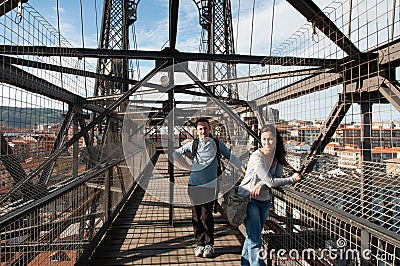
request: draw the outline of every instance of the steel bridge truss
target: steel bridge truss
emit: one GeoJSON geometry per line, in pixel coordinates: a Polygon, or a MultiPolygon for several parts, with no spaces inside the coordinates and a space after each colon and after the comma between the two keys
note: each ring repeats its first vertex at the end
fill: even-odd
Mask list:
{"type": "MultiPolygon", "coordinates": [[[[221,100],[244,113],[250,106],[239,99],[236,85],[242,82],[274,80],[287,77],[299,77],[293,82],[278,87],[274,90],[250,101],[263,119],[265,108],[297,100],[303,96],[316,94],[337,86],[341,86],[315,140],[303,161],[301,169],[306,181],[291,188],[274,190],[275,200],[272,214],[266,226],[272,232],[264,235],[270,262],[285,259],[272,252],[279,249],[314,250],[318,258],[299,256],[293,260],[305,260],[311,264],[357,262],[363,265],[378,265],[385,254],[385,265],[398,265],[400,261],[400,239],[398,235],[399,213],[393,206],[381,206],[380,199],[389,205],[398,204],[398,182],[382,172],[381,166],[373,162],[372,117],[374,104],[392,105],[396,112],[400,112],[400,88],[395,73],[400,64],[400,38],[395,38],[374,48],[361,51],[335,23],[310,0],[287,1],[311,23],[313,32],[317,29],[343,52],[343,56],[325,58],[301,56],[250,56],[236,55],[233,43],[232,20],[230,1],[194,1],[199,8],[200,24],[207,33],[207,54],[178,52],[175,48],[176,42],[179,2],[170,0],[170,47],[161,51],[128,50],[128,29],[136,20],[137,1],[104,1],[101,39],[98,49],[57,47],[45,47],[41,45],[12,45],[5,43],[0,48],[0,74],[2,83],[67,104],[68,108],[57,136],[47,157],[27,173],[1,131],[1,161],[14,182],[11,192],[0,198],[4,214],[0,217],[1,239],[20,239],[25,244],[1,243],[0,255],[4,258],[13,257],[13,264],[28,263],[41,253],[66,250],[66,245],[76,251],[75,259],[84,262],[136,185],[124,177],[125,159],[118,144],[121,122],[118,112],[125,109],[127,99],[156,73],[174,62],[209,60],[209,80],[201,83],[192,72],[183,70],[192,80],[192,84],[174,87],[173,92],[194,95],[193,88],[201,89],[198,95],[221,100]],[[323,152],[347,117],[354,103],[360,106],[361,126],[361,174],[354,173],[343,179],[336,175],[330,180],[318,178],[324,163],[328,169],[334,165],[323,152]],[[51,82],[27,70],[23,67],[95,78],[93,97],[85,97],[66,88],[58,81],[51,82]],[[128,63],[130,59],[157,60],[158,66],[140,81],[131,80],[128,76],[128,63]],[[98,58],[97,71],[91,71],[41,60],[50,57],[82,58],[87,57],[98,58]],[[281,66],[283,70],[269,74],[255,75],[240,79],[236,78],[235,64],[247,64],[281,66]],[[59,184],[52,182],[53,170],[67,152],[73,155],[71,178],[59,184]],[[346,251],[371,250],[371,258],[359,257],[333,259],[321,253],[322,248],[346,251]],[[79,224],[77,232],[70,232],[69,240],[54,241],[73,224],[79,224]],[[18,202],[23,209],[12,203],[12,193],[22,195],[18,202]],[[90,122],[86,125],[87,111],[92,112],[90,122]],[[77,145],[82,138],[86,142],[86,148],[77,145]],[[378,218],[377,207],[382,209],[382,218],[378,218]],[[106,135],[108,131],[113,133],[106,139],[97,137],[106,135]],[[78,152],[83,161],[78,162],[78,152]],[[70,128],[73,132],[72,137],[68,132],[70,128]],[[293,70],[289,67],[302,67],[293,70]]],[[[143,154],[155,155],[155,146],[150,144],[132,154],[132,160],[138,160],[140,167],[135,171],[136,176],[143,175],[142,170],[149,162],[143,154]]],[[[218,105],[254,138],[259,139],[256,130],[238,118],[233,111],[222,104],[218,105]]],[[[150,125],[157,126],[156,118],[163,120],[174,103],[170,101],[150,116],[150,125]]],[[[6,1],[2,15],[14,12],[15,1],[6,1]]],[[[145,83],[156,90],[162,89],[156,84],[145,83]]]]}

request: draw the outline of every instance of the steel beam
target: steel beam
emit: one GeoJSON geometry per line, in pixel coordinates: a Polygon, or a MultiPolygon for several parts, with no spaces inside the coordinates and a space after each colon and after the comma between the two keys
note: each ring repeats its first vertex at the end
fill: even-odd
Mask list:
{"type": "Polygon", "coordinates": [[[83,57],[102,58],[111,58],[134,59],[152,60],[173,59],[178,60],[182,62],[187,61],[212,61],[235,64],[264,64],[290,66],[321,66],[327,68],[337,65],[339,61],[335,59],[303,58],[287,56],[285,57],[263,56],[242,55],[236,54],[227,55],[223,54],[210,54],[196,53],[180,52],[176,50],[166,49],[159,51],[124,50],[97,49],[91,48],[75,48],[36,46],[24,46],[2,45],[0,47],[0,53],[12,55],[25,55],[48,56],[83,57]]]}
{"type": "MultiPolygon", "coordinates": [[[[15,65],[30,67],[64,73],[74,75],[87,77],[92,78],[98,78],[98,79],[135,85],[138,81],[136,80],[127,79],[113,76],[105,75],[83,70],[55,65],[36,61],[29,60],[21,58],[5,56],[6,55],[0,55],[0,60],[2,59],[6,62],[15,65]]],[[[237,83],[249,82],[254,81],[258,81],[281,78],[305,75],[310,75],[324,72],[333,71],[322,68],[312,69],[306,69],[290,71],[286,71],[274,73],[271,73],[239,78],[205,82],[205,85],[209,86],[218,85],[237,83]]],[[[157,84],[153,84],[149,87],[164,89],[165,88],[157,84]]],[[[185,85],[185,88],[191,88],[195,86],[185,85]]],[[[147,85],[151,85],[148,82],[147,85]]]]}
{"type": "Polygon", "coordinates": [[[236,78],[232,79],[220,80],[205,82],[204,84],[207,86],[212,86],[226,84],[240,83],[260,81],[283,78],[298,76],[312,75],[329,72],[330,70],[325,69],[321,68],[316,68],[318,69],[306,69],[290,71],[286,71],[273,73],[268,73],[257,75],[245,77],[236,78]]]}
{"type": "MultiPolygon", "coordinates": [[[[316,76],[314,75],[292,84],[279,89],[276,91],[256,99],[257,105],[263,105],[277,103],[288,99],[285,98],[293,99],[300,95],[304,95],[312,91],[319,91],[339,84],[343,74],[345,74],[347,80],[350,79],[354,80],[354,84],[362,80],[364,84],[362,87],[370,90],[377,89],[382,90],[381,94],[389,96],[389,95],[396,96],[395,90],[388,89],[393,85],[386,84],[386,87],[381,87],[385,78],[379,77],[382,73],[382,71],[389,71],[400,65],[400,39],[386,45],[384,45],[376,49],[371,51],[368,55],[364,56],[365,63],[361,65],[366,71],[362,69],[359,70],[356,66],[358,63],[358,56],[351,56],[338,60],[339,64],[335,66],[335,72],[339,73],[338,71],[346,65],[347,72],[338,74],[332,74],[322,73],[316,76]],[[370,69],[374,69],[372,76],[366,74],[370,73],[370,69]],[[369,86],[364,86],[366,82],[369,86]]],[[[396,103],[396,99],[392,97],[391,102],[396,108],[400,103],[396,103]]],[[[326,70],[326,72],[330,72],[333,70],[326,70]]],[[[356,87],[352,90],[357,90],[357,85],[356,87]]]]}
{"type": "Polygon", "coordinates": [[[385,79],[383,85],[379,87],[379,92],[396,108],[400,113],[400,86],[398,82],[390,82],[389,80],[385,79]]]}
{"type": "Polygon", "coordinates": [[[371,53],[376,53],[378,57],[378,60],[379,64],[383,65],[388,64],[399,66],[400,62],[400,39],[396,40],[371,51],[371,53]]]}
{"type": "Polygon", "coordinates": [[[179,4],[179,0],[170,0],[169,3],[169,45],[170,49],[175,50],[176,46],[177,32],[178,16],[179,4]]]}
{"type": "Polygon", "coordinates": [[[91,78],[95,78],[106,81],[117,82],[134,85],[137,83],[137,80],[133,80],[114,76],[100,74],[88,71],[72,68],[65,67],[51,64],[35,61],[15,57],[11,57],[0,55],[0,60],[6,62],[10,64],[23,66],[41,69],[53,71],[68,74],[87,77],[91,78]]]}
{"type": "Polygon", "coordinates": [[[309,153],[308,153],[300,170],[304,176],[305,172],[306,173],[311,171],[317,159],[317,156],[321,154],[327,145],[330,141],[336,130],[340,124],[345,115],[352,105],[352,101],[346,101],[344,95],[340,94],[338,99],[337,103],[336,103],[324,124],[317,139],[314,141],[309,153]]]}
{"type": "Polygon", "coordinates": [[[339,29],[319,8],[312,0],[286,0],[296,9],[309,21],[310,21],[334,43],[340,47],[344,51],[349,55],[355,55],[360,53],[359,49],[342,33],[339,29]]]}
{"type": "Polygon", "coordinates": [[[208,95],[215,104],[216,104],[223,110],[234,120],[238,123],[238,125],[244,128],[254,139],[258,141],[258,143],[261,143],[260,139],[256,132],[255,132],[243,121],[242,121],[238,115],[228,108],[228,106],[219,101],[215,100],[215,96],[214,95],[209,88],[209,87],[205,86],[204,83],[199,80],[194,73],[192,73],[189,69],[185,68],[183,68],[183,69],[188,76],[208,95]]]}
{"type": "Polygon", "coordinates": [[[284,87],[268,94],[255,100],[257,106],[261,106],[265,105],[276,104],[280,102],[292,99],[314,92],[320,91],[339,84],[343,81],[341,74],[333,73],[324,73],[320,74],[311,76],[313,77],[308,77],[299,81],[284,87]]]}
{"type": "Polygon", "coordinates": [[[71,104],[76,104],[81,105],[83,109],[85,109],[99,113],[105,110],[101,107],[88,103],[86,99],[53,84],[32,74],[14,66],[7,63],[3,62],[0,68],[0,81],[26,90],[30,92],[37,93],[43,95],[52,99],[71,104]]]}

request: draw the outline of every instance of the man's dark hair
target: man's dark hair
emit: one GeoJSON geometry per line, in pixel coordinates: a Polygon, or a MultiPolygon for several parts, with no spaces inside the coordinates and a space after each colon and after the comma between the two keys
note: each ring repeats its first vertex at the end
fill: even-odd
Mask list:
{"type": "Polygon", "coordinates": [[[207,123],[210,128],[210,124],[208,119],[203,117],[200,118],[198,118],[195,123],[196,129],[198,124],[198,123],[203,122],[207,123]]]}

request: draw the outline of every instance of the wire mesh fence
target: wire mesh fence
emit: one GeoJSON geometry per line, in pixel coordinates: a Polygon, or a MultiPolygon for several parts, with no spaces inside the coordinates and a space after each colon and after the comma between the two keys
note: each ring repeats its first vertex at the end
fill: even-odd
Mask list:
{"type": "Polygon", "coordinates": [[[316,202],[309,203],[303,199],[279,198],[280,193],[276,191],[275,214],[267,224],[265,238],[269,250],[275,249],[274,255],[267,254],[270,261],[284,265],[313,265],[318,262],[327,265],[397,265],[400,259],[398,234],[400,229],[398,170],[400,165],[399,156],[400,110],[399,106],[398,65],[395,57],[399,35],[399,3],[392,1],[381,2],[375,1],[335,1],[321,13],[317,14],[290,38],[272,52],[276,57],[293,56],[277,66],[266,67],[264,71],[269,75],[291,71],[300,73],[305,70],[320,69],[324,72],[268,80],[258,83],[258,89],[248,95],[264,108],[265,119],[273,120],[284,137],[288,158],[293,167],[304,171],[303,181],[295,186],[295,190],[300,192],[316,202]],[[325,34],[336,27],[323,22],[325,16],[335,23],[341,34],[325,34]],[[315,251],[316,258],[296,253],[309,250],[315,251]],[[317,203],[328,206],[335,213],[325,212],[317,203]],[[334,59],[327,65],[321,64],[321,59],[334,59]],[[335,249],[335,258],[324,253],[335,249]],[[344,254],[351,251],[358,252],[358,257],[344,254]],[[279,248],[285,249],[286,253],[275,254],[279,248]],[[292,248],[294,256],[290,257],[287,252],[292,248]],[[370,252],[367,256],[362,256],[361,251],[370,252]],[[375,232],[366,228],[379,228],[375,232]]]}
{"type": "MultiPolygon", "coordinates": [[[[293,187],[274,191],[275,197],[272,213],[264,229],[265,259],[280,265],[398,265],[400,260],[399,184],[400,162],[400,92],[398,80],[400,22],[399,1],[335,1],[321,13],[317,13],[286,41],[272,52],[272,57],[265,60],[265,66],[252,70],[258,81],[253,77],[251,86],[243,82],[237,86],[240,98],[250,104],[244,108],[233,109],[254,129],[266,122],[274,122],[284,137],[288,159],[293,167],[303,171],[303,181],[293,187]],[[246,116],[253,106],[261,117],[246,116]]],[[[33,47],[29,55],[1,56],[1,100],[0,115],[1,151],[0,188],[1,260],[19,265],[31,262],[42,264],[50,260],[76,261],[102,227],[133,185],[124,161],[125,157],[118,139],[121,122],[111,116],[89,130],[86,125],[95,119],[92,112],[101,112],[106,105],[89,104],[85,99],[94,95],[96,80],[78,75],[77,70],[96,72],[85,60],[73,58],[64,53],[62,57],[41,57],[42,47],[72,47],[69,43],[43,18],[30,5],[25,5],[23,16],[16,23],[17,11],[11,11],[0,17],[0,44],[33,47]],[[86,128],[86,134],[74,139],[74,135],[86,128]],[[103,133],[114,127],[114,136],[103,133]]],[[[162,75],[156,76],[159,87],[149,83],[138,91],[133,112],[149,114],[153,112],[163,113],[166,106],[166,96],[155,103],[153,96],[163,95],[162,75]],[[160,108],[141,108],[147,99],[160,108]]],[[[235,154],[243,154],[249,152],[249,135],[239,132],[237,122],[229,119],[229,112],[219,112],[222,133],[229,132],[231,143],[237,143],[235,154]]],[[[217,116],[214,109],[199,102],[197,111],[206,116],[217,116]]],[[[131,155],[142,167],[149,159],[138,150],[131,155]]],[[[155,118],[150,124],[155,133],[163,131],[155,118]]],[[[100,96],[110,96],[109,103],[117,96],[107,95],[105,85],[100,96]]],[[[192,97],[203,100],[196,92],[204,92],[197,87],[192,97]]],[[[155,154],[154,145],[150,145],[148,154],[155,154]]],[[[143,167],[134,170],[133,176],[139,175],[143,167]]],[[[180,85],[194,86],[192,81],[180,85]]],[[[186,126],[187,114],[181,126],[186,126]]],[[[186,102],[182,110],[189,109],[186,102]]]]}

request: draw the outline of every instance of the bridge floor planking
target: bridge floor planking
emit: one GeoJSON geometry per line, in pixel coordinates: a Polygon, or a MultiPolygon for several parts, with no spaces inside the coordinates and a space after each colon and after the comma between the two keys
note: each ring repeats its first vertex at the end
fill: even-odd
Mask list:
{"type": "MultiPolygon", "coordinates": [[[[215,222],[215,253],[213,258],[200,258],[194,256],[193,250],[195,246],[191,221],[191,211],[189,207],[174,207],[174,227],[168,226],[169,209],[168,204],[162,202],[148,194],[141,187],[130,198],[121,213],[112,226],[90,261],[90,265],[199,265],[203,264],[210,265],[240,265],[240,255],[244,237],[237,228],[228,224],[225,216],[219,213],[214,214],[215,222]]],[[[164,162],[160,161],[156,165],[157,169],[164,162]]]]}

